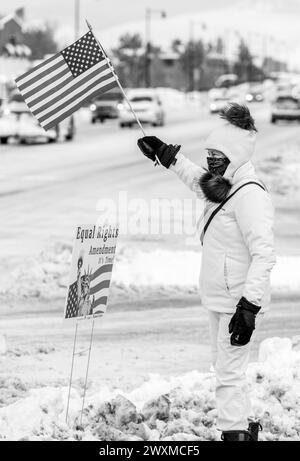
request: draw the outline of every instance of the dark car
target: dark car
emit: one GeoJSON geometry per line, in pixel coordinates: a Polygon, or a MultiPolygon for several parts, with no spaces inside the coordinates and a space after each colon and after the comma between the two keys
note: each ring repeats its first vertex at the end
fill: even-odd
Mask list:
{"type": "Polygon", "coordinates": [[[113,119],[118,118],[119,113],[118,110],[118,104],[123,100],[123,95],[120,89],[116,88],[96,97],[91,103],[90,108],[92,115],[91,119],[92,123],[96,123],[98,120],[102,123],[107,119],[113,119]]]}
{"type": "Polygon", "coordinates": [[[271,123],[275,123],[279,120],[300,121],[300,99],[292,95],[279,95],[275,100],[272,106],[271,119],[271,123]]]}

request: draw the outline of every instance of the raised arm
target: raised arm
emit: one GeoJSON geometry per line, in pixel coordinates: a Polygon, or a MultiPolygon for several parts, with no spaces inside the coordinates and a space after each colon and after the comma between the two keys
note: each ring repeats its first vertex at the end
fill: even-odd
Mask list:
{"type": "Polygon", "coordinates": [[[170,170],[174,172],[183,183],[190,189],[198,195],[201,196],[203,195],[201,189],[199,185],[199,180],[201,176],[205,173],[205,170],[201,167],[197,165],[189,160],[182,154],[178,153],[176,156],[176,161],[170,166],[170,170]]]}
{"type": "Polygon", "coordinates": [[[138,146],[145,156],[154,162],[158,159],[161,164],[166,168],[176,173],[180,180],[201,198],[203,195],[199,183],[200,176],[206,171],[203,168],[195,164],[179,153],[181,146],[177,145],[167,144],[163,142],[158,138],[154,136],[148,136],[138,140],[138,146]]]}

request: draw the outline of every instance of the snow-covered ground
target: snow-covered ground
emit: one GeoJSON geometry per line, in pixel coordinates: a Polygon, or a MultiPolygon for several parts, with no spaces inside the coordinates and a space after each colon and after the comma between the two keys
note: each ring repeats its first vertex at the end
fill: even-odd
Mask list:
{"type": "MultiPolygon", "coordinates": [[[[215,425],[214,377],[204,372],[209,369],[209,340],[205,314],[201,309],[198,288],[198,277],[201,260],[200,241],[188,242],[184,236],[127,235],[120,238],[113,275],[108,313],[96,327],[87,397],[82,429],[78,420],[81,404],[82,384],[87,356],[80,352],[76,359],[78,368],[73,387],[69,425],[64,422],[73,334],[73,325],[61,323],[70,266],[72,233],[78,223],[93,222],[97,219],[96,204],[101,197],[114,197],[119,190],[126,190],[131,197],[169,197],[188,198],[191,193],[164,169],[152,167],[138,152],[135,144],[139,130],[119,130],[114,122],[95,126],[90,124],[88,110],[79,114],[78,135],[74,143],[26,147],[13,145],[1,146],[0,198],[2,207],[3,225],[0,230],[1,275],[0,300],[3,314],[0,320],[0,437],[8,439],[28,438],[73,439],[88,438],[117,439],[136,437],[144,439],[200,437],[206,440],[219,438],[215,425]]],[[[270,125],[268,105],[252,105],[260,131],[255,162],[271,191],[276,209],[275,235],[278,245],[278,260],[272,275],[273,306],[271,312],[255,342],[251,359],[256,360],[258,342],[272,336],[289,336],[285,339],[269,339],[262,345],[259,362],[251,365],[248,376],[254,399],[256,415],[261,417],[265,428],[263,438],[282,438],[299,439],[299,346],[292,339],[299,331],[298,301],[300,289],[299,270],[299,158],[298,125],[270,125]]],[[[173,143],[182,143],[185,155],[198,163],[204,140],[217,119],[208,113],[207,103],[202,97],[189,101],[178,91],[161,89],[164,104],[168,110],[166,126],[155,130],[156,135],[173,143]]],[[[78,347],[84,351],[88,347],[89,327],[83,325],[78,347]]]]}
{"type": "MultiPolygon", "coordinates": [[[[151,251],[134,250],[126,248],[119,248],[117,254],[112,280],[112,292],[126,295],[147,290],[155,290],[159,292],[166,290],[171,296],[173,292],[181,291],[182,295],[198,291],[199,270],[201,262],[201,251],[178,251],[158,249],[151,251]]],[[[38,257],[25,262],[10,273],[2,287],[0,294],[3,298],[41,298],[54,299],[60,296],[64,297],[68,282],[71,259],[71,246],[59,244],[52,249],[43,253],[38,257]]],[[[300,280],[298,270],[300,263],[300,256],[278,256],[276,264],[271,274],[271,283],[273,295],[279,294],[288,296],[300,294],[300,280]]]]}
{"type": "MultiPolygon", "coordinates": [[[[216,412],[214,394],[215,379],[213,373],[201,373],[193,371],[184,375],[166,378],[151,374],[146,382],[129,393],[117,389],[113,391],[106,387],[99,389],[96,383],[89,388],[81,424],[80,414],[82,402],[81,397],[81,389],[73,389],[71,395],[69,418],[67,424],[65,420],[68,388],[47,387],[31,390],[28,396],[12,404],[0,409],[0,440],[154,440],[220,440],[220,435],[216,426],[216,412]]],[[[271,338],[262,342],[259,353],[259,361],[250,365],[247,375],[248,384],[252,398],[255,417],[259,418],[264,428],[261,440],[300,440],[300,352],[299,341],[292,342],[289,338],[271,338]]]]}

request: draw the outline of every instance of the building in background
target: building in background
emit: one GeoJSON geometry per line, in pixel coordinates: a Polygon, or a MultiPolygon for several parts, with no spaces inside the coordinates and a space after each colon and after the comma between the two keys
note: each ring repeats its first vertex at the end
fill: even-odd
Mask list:
{"type": "Polygon", "coordinates": [[[24,44],[24,9],[20,8],[13,13],[9,15],[5,16],[0,19],[0,56],[23,58],[29,58],[31,54],[31,50],[28,46],[24,44]]]}
{"type": "Polygon", "coordinates": [[[24,8],[20,8],[11,14],[1,17],[0,18],[0,103],[7,98],[7,94],[11,88],[14,88],[13,78],[25,71],[30,65],[31,50],[24,42],[25,30],[24,15],[25,17],[24,8]]]}
{"type": "MultiPolygon", "coordinates": [[[[195,65],[192,71],[193,73],[193,86],[196,91],[200,91],[209,89],[213,87],[218,77],[229,72],[232,68],[234,63],[229,61],[223,54],[214,51],[210,51],[204,56],[203,63],[199,66],[195,65]]],[[[165,51],[160,53],[160,60],[163,66],[164,82],[165,86],[169,86],[175,88],[183,90],[189,89],[190,81],[189,69],[184,69],[180,60],[180,54],[173,51],[165,51]]]]}

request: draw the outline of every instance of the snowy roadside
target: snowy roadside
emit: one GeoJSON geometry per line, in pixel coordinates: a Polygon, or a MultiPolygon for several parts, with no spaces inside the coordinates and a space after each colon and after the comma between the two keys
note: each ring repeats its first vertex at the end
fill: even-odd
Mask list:
{"type": "MultiPolygon", "coordinates": [[[[140,294],[166,293],[171,297],[176,297],[179,291],[183,295],[198,294],[198,280],[201,261],[201,253],[197,251],[178,251],[157,249],[153,251],[132,250],[124,247],[118,249],[113,273],[111,294],[114,299],[124,296],[133,298],[140,294]]],[[[0,293],[3,302],[21,298],[39,298],[50,299],[65,298],[68,282],[71,259],[71,245],[58,244],[53,248],[19,266],[2,281],[0,293]]],[[[300,294],[300,280],[298,274],[300,256],[279,256],[271,275],[272,292],[274,296],[279,295],[289,297],[300,294]]]]}
{"type": "MultiPolygon", "coordinates": [[[[216,413],[214,395],[214,373],[201,373],[193,371],[184,375],[166,379],[158,375],[149,375],[149,380],[128,394],[119,389],[112,391],[107,387],[102,386],[100,391],[98,382],[92,383],[87,396],[82,425],[79,424],[81,404],[80,389],[72,389],[70,411],[68,424],[65,423],[67,388],[45,387],[31,390],[25,398],[0,409],[0,440],[162,440],[219,440],[220,436],[216,426],[216,413]]],[[[249,387],[252,397],[255,416],[261,420],[264,430],[260,440],[300,440],[300,412],[299,408],[300,394],[300,348],[298,343],[286,338],[271,338],[262,342],[259,353],[259,361],[249,366],[247,377],[249,387]]]]}

